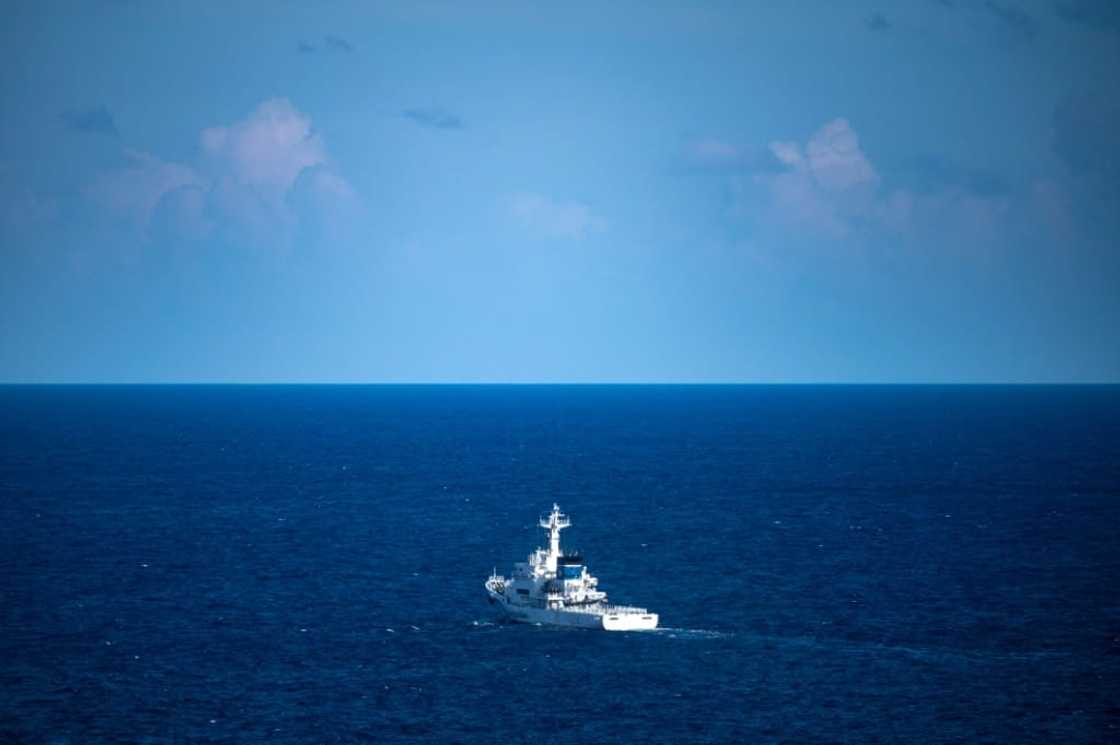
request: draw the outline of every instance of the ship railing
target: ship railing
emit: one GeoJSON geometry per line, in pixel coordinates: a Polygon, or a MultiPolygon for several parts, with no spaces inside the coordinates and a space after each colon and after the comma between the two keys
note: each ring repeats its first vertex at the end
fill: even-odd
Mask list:
{"type": "Polygon", "coordinates": [[[644,608],[632,606],[616,605],[602,605],[602,610],[607,613],[616,614],[649,614],[648,610],[644,608]]]}

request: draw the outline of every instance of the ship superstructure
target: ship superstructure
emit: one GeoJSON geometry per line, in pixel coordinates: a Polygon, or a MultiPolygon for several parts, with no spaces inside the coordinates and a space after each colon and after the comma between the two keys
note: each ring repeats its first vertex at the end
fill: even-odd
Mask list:
{"type": "Polygon", "coordinates": [[[608,604],[606,593],[598,589],[598,579],[590,574],[581,555],[577,553],[564,553],[560,546],[560,531],[571,526],[571,520],[554,504],[551,513],[540,519],[539,525],[549,533],[549,547],[536,549],[526,561],[515,564],[512,576],[508,578],[494,573],[487,580],[485,585],[491,602],[496,604],[513,620],[530,623],[575,626],[613,630],[646,630],[657,628],[658,615],[643,608],[608,604]]]}

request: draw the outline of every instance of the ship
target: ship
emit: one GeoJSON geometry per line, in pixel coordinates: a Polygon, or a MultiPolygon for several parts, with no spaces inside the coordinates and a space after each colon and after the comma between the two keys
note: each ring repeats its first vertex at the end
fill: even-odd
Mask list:
{"type": "Polygon", "coordinates": [[[644,608],[610,604],[604,591],[598,589],[598,579],[590,574],[582,556],[578,552],[566,553],[560,548],[560,531],[571,526],[570,518],[561,512],[558,505],[554,504],[550,513],[539,520],[539,525],[549,533],[549,548],[537,548],[526,561],[515,564],[512,576],[508,578],[493,572],[484,584],[490,601],[499,607],[510,620],[532,624],[570,626],[617,631],[652,630],[658,626],[658,615],[644,608]]]}

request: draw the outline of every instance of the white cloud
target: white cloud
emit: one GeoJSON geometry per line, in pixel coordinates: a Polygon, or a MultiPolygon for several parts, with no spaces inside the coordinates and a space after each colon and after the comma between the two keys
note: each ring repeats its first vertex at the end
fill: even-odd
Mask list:
{"type": "MultiPolygon", "coordinates": [[[[201,157],[194,166],[164,161],[147,153],[127,149],[128,166],[101,175],[88,190],[89,196],[112,213],[132,223],[146,235],[158,208],[165,227],[172,226],[181,234],[198,237],[216,227],[259,241],[284,240],[300,218],[289,199],[298,181],[303,192],[322,193],[323,200],[353,201],[356,195],[347,181],[332,169],[322,137],[312,129],[311,120],[285,99],[265,100],[244,119],[231,124],[204,129],[200,135],[201,157]],[[303,173],[311,173],[313,177],[300,181],[303,173]]],[[[316,202],[303,198],[305,204],[316,202]]]]}
{"type": "Polygon", "coordinates": [[[846,190],[878,183],[879,177],[860,147],[858,137],[846,119],[838,118],[822,126],[809,140],[806,146],[806,152],[808,167],[816,182],[822,189],[833,192],[846,190]]]}
{"type": "Polygon", "coordinates": [[[527,229],[552,237],[581,239],[590,233],[605,231],[608,224],[606,219],[594,213],[589,206],[576,202],[558,202],[549,197],[534,193],[518,193],[509,198],[508,203],[510,213],[514,219],[527,229]]]}
{"type": "Polygon", "coordinates": [[[820,191],[806,170],[799,168],[787,172],[756,177],[764,184],[771,217],[782,223],[792,223],[806,226],[833,236],[840,237],[847,233],[847,226],[834,203],[820,191]]]}
{"type": "Polygon", "coordinates": [[[772,215],[780,221],[801,224],[833,237],[844,237],[849,231],[853,220],[875,218],[884,205],[877,204],[876,192],[880,179],[870,161],[860,148],[858,137],[846,119],[839,118],[825,124],[812,135],[803,148],[798,142],[776,141],[769,144],[770,153],[785,170],[755,174],[755,182],[762,185],[769,198],[772,215]]]}
{"type": "Polygon", "coordinates": [[[795,142],[789,142],[777,141],[770,144],[770,150],[779,162],[790,168],[800,170],[805,169],[805,159],[802,154],[800,146],[795,142]]]}
{"type": "Polygon", "coordinates": [[[164,161],[150,154],[125,148],[124,153],[127,163],[125,167],[101,174],[87,190],[87,194],[97,203],[118,217],[133,223],[142,230],[147,228],[152,214],[165,194],[184,186],[199,186],[203,181],[193,169],[185,165],[164,161]]]}
{"type": "MultiPolygon", "coordinates": [[[[779,169],[748,169],[748,175],[739,181],[735,212],[778,229],[813,234],[837,240],[857,234],[929,235],[938,233],[968,237],[975,242],[995,241],[1008,226],[1018,205],[1015,196],[1003,189],[977,188],[971,184],[967,173],[946,180],[942,172],[932,189],[885,188],[879,171],[861,147],[857,133],[846,119],[838,118],[822,125],[804,144],[786,140],[770,142],[769,150],[779,169]]],[[[1058,201],[1051,191],[1036,188],[1035,200],[1050,207],[1058,201]]]]}
{"type": "Polygon", "coordinates": [[[231,179],[241,185],[265,192],[285,193],[303,170],[327,162],[326,151],[320,136],[312,131],[310,119],[296,110],[287,99],[272,99],[262,103],[245,119],[228,126],[211,127],[201,132],[201,143],[205,157],[216,167],[221,177],[231,179]]]}

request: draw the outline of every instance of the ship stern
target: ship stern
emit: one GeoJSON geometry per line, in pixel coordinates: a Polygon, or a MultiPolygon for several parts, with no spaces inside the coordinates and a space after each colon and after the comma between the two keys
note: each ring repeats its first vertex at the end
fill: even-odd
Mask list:
{"type": "Polygon", "coordinates": [[[610,631],[629,631],[652,630],[656,629],[660,620],[656,613],[628,614],[603,614],[602,619],[602,629],[610,631]]]}

